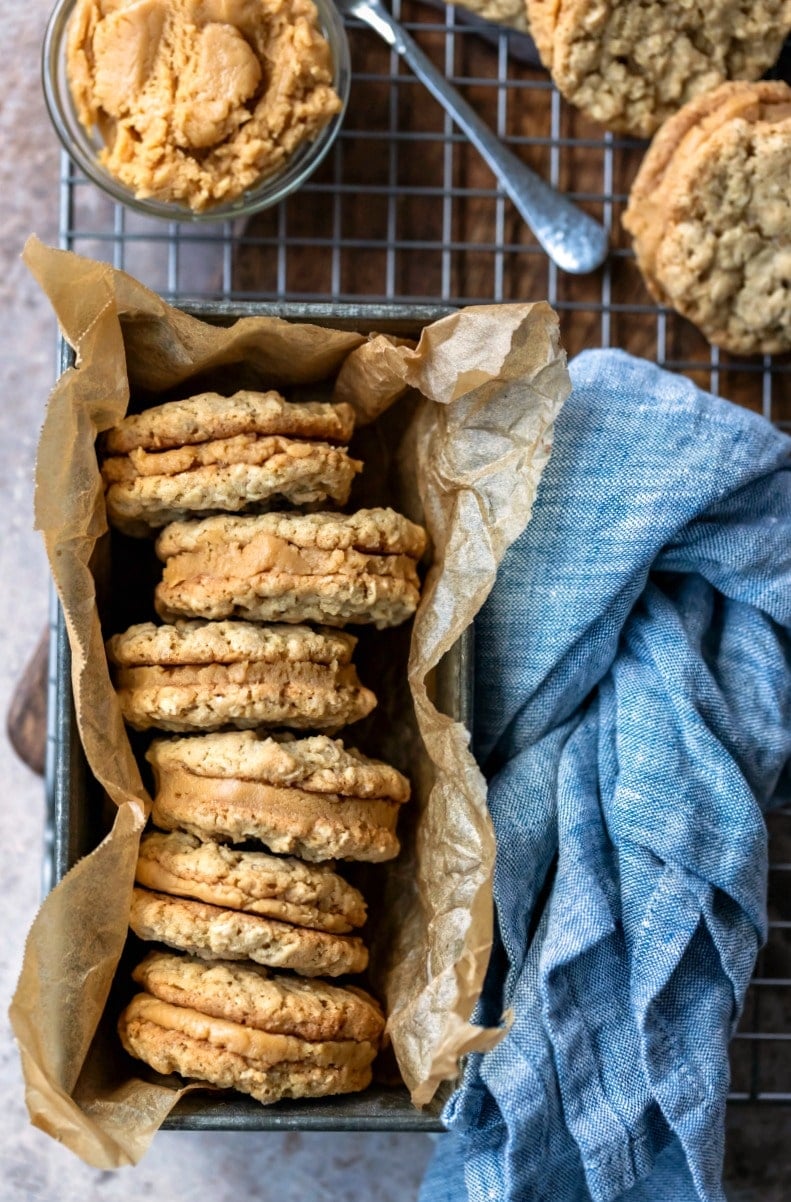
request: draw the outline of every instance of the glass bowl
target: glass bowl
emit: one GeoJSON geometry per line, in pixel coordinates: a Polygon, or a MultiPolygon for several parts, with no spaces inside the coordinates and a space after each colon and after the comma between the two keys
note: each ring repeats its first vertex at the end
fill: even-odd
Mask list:
{"type": "Polygon", "coordinates": [[[341,17],[332,0],[313,0],[317,11],[319,29],[328,42],[333,62],[333,86],[341,102],[341,109],[312,141],[302,143],[280,170],[265,176],[256,184],[235,198],[198,211],[181,202],[137,197],[133,191],[103,167],[97,156],[104,144],[98,131],[88,132],[79,121],[67,78],[66,59],[67,26],[77,0],[58,0],[47,25],[42,51],[42,81],[46,104],[54,127],[65,149],[85,176],[112,198],[140,213],[172,221],[209,222],[243,217],[276,204],[303,184],[325,157],[340,129],[348,100],[351,74],[348,41],[341,17]]]}

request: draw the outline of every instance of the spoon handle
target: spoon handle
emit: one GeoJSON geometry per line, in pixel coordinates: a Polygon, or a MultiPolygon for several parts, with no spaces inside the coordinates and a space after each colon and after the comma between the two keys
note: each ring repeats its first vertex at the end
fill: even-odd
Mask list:
{"type": "Polygon", "coordinates": [[[562,269],[570,273],[581,274],[595,270],[607,258],[608,236],[605,229],[566,197],[548,184],[505,147],[471,107],[451,85],[410,36],[381,5],[358,0],[349,8],[354,15],[373,29],[402,57],[435,98],[440,102],[476,148],[495,175],[499,183],[550,258],[562,269]]]}

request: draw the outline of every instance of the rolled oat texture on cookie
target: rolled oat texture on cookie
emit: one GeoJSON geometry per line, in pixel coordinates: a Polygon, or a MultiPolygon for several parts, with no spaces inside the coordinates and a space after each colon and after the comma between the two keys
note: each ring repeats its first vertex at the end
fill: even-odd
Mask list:
{"type": "Polygon", "coordinates": [[[103,449],[107,455],[123,455],[137,449],[153,452],[178,448],[241,435],[279,435],[346,445],[354,431],[354,410],[346,403],[290,402],[275,390],[260,392],[244,389],[229,396],[208,391],[183,400],[167,402],[128,416],[102,436],[103,449]]]}
{"type": "Polygon", "coordinates": [[[137,730],[156,728],[178,732],[215,730],[224,726],[243,728],[279,726],[332,731],[366,716],[377,703],[373,693],[361,685],[351,659],[356,639],[342,632],[291,625],[256,625],[244,622],[183,622],[172,625],[139,624],[107,640],[107,653],[114,670],[115,685],[124,719],[137,730]]]}
{"type": "Polygon", "coordinates": [[[198,521],[175,522],[163,529],[155,547],[165,566],[154,596],[158,614],[168,621],[178,617],[243,618],[259,621],[318,622],[333,626],[355,623],[373,624],[380,628],[400,624],[413,614],[419,602],[420,586],[417,564],[427,545],[425,531],[392,509],[364,509],[351,514],[320,513],[306,514],[273,513],[252,517],[219,516],[198,521]]]}
{"type": "Polygon", "coordinates": [[[638,264],[651,295],[692,321],[712,344],[737,354],[782,353],[791,349],[791,88],[783,81],[753,83],[727,83],[689,103],[663,126],[650,146],[633,185],[623,223],[632,236],[638,264]]]}
{"type": "Polygon", "coordinates": [[[310,1097],[365,1089],[384,1029],[384,1018],[376,1001],[360,989],[272,974],[257,966],[223,962],[209,963],[190,957],[152,951],[132,974],[145,991],[135,996],[120,1016],[118,1028],[125,1049],[161,1073],[176,1073],[222,1087],[242,1090],[266,1105],[282,1098],[310,1097]]]}
{"type": "Polygon", "coordinates": [[[151,830],[144,834],[140,845],[136,874],[136,882],[152,890],[275,919],[314,929],[343,934],[363,925],[367,917],[363,896],[329,867],[311,866],[291,857],[271,855],[260,851],[235,849],[212,841],[205,842],[188,833],[151,830]]]}
{"type": "Polygon", "coordinates": [[[338,986],[322,980],[277,973],[260,965],[235,961],[208,961],[179,953],[151,951],[133,971],[133,980],[147,992],[171,1004],[187,1006],[213,1016],[274,1033],[291,1035],[308,1040],[358,1040],[377,1041],[384,1031],[384,1018],[380,1006],[368,993],[356,986],[338,986]]]}
{"type": "Polygon", "coordinates": [[[303,976],[337,976],[365,971],[368,961],[368,952],[359,936],[330,933],[188,899],[176,897],[135,886],[130,914],[130,927],[141,940],[161,943],[204,959],[248,960],[271,967],[289,969],[303,976]]]}
{"type": "Polygon", "coordinates": [[[611,130],[647,137],[688,102],[729,80],[757,80],[777,59],[791,26],[791,0],[712,0],[708,3],[662,0],[526,0],[530,30],[543,62],[565,99],[611,130]]]}
{"type": "Polygon", "coordinates": [[[128,417],[99,440],[105,454],[101,468],[109,522],[126,533],[141,536],[180,518],[224,512],[260,511],[280,502],[309,506],[329,502],[346,504],[353,479],[363,465],[349,456],[345,444],[353,432],[354,416],[349,405],[315,402],[291,403],[275,392],[259,393],[243,390],[227,398],[212,392],[167,403],[128,417]]]}
{"type": "Polygon", "coordinates": [[[124,1050],[162,1074],[176,1073],[227,1089],[234,1089],[249,1094],[265,1105],[287,1098],[317,1097],[362,1090],[371,1082],[371,1064],[376,1053],[373,1046],[354,1042],[309,1043],[289,1036],[268,1035],[221,1019],[210,1018],[190,1008],[173,1006],[144,994],[137,994],[122,1013],[118,1027],[124,1050]]]}
{"type": "Polygon", "coordinates": [[[410,796],[409,782],[395,769],[323,735],[297,739],[284,736],[267,737],[262,731],[226,732],[180,739],[154,740],[147,753],[156,781],[152,819],[159,828],[185,831],[201,839],[239,844],[255,839],[277,854],[296,855],[309,862],[343,859],[377,862],[393,858],[400,851],[396,831],[400,807],[410,796]]]}

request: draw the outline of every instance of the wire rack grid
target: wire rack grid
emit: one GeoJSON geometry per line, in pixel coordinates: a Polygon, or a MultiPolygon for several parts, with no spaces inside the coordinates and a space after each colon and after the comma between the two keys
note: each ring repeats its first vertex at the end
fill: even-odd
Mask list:
{"type": "MultiPolygon", "coordinates": [[[[354,75],[347,119],[329,157],[300,192],[278,207],[242,222],[192,225],[145,219],[104,199],[63,155],[60,221],[62,247],[115,264],[174,302],[215,299],[247,300],[413,302],[452,305],[547,298],[560,314],[563,341],[570,355],[590,346],[618,346],[686,374],[701,386],[757,411],[783,428],[791,428],[791,362],[761,357],[740,360],[710,347],[691,325],[653,303],[642,282],[620,220],[645,144],[606,133],[565,104],[535,60],[529,38],[472,20],[460,9],[393,0],[393,13],[512,150],[607,226],[613,250],[603,269],[588,277],[565,276],[549,261],[464,136],[391,51],[355,21],[348,22],[354,75]]],[[[770,936],[759,961],[732,1052],[732,1102],[791,1102],[791,811],[770,814],[770,936]]],[[[787,52],[775,73],[788,76],[787,52]]]]}

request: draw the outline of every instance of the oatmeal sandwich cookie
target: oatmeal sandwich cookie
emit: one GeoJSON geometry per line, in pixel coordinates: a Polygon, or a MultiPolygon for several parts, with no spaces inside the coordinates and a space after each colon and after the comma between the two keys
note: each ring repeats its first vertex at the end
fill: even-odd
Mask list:
{"type": "Polygon", "coordinates": [[[696,324],[711,343],[738,354],[781,353],[791,349],[791,197],[787,183],[791,175],[791,88],[783,82],[728,83],[688,104],[664,125],[650,146],[633,185],[623,223],[632,236],[638,264],[651,294],[696,324]]]}
{"type": "Polygon", "coordinates": [[[375,695],[361,685],[351,659],[356,640],[343,632],[288,625],[261,626],[243,622],[180,622],[174,625],[139,624],[107,640],[107,656],[115,668],[115,683],[124,719],[136,729],[158,728],[173,731],[212,730],[227,725],[244,728],[270,725],[333,730],[366,716],[376,705],[375,695]]]}
{"type": "Polygon", "coordinates": [[[338,858],[374,862],[389,860],[399,853],[396,829],[400,807],[410,796],[409,782],[395,769],[323,735],[297,739],[284,736],[266,737],[262,732],[246,731],[153,741],[147,753],[156,781],[152,819],[159,828],[185,831],[199,838],[238,843],[257,839],[273,852],[291,854],[312,862],[338,858]]]}
{"type": "Polygon", "coordinates": [[[391,509],[368,509],[347,515],[323,512],[310,514],[273,513],[252,517],[217,516],[199,521],[176,522],[163,529],[155,548],[165,567],[154,597],[157,611],[166,621],[175,617],[246,618],[261,621],[297,622],[314,621],[337,627],[349,623],[373,623],[379,628],[400,624],[414,613],[421,595],[417,564],[426,547],[426,531],[391,509]]]}
{"type": "Polygon", "coordinates": [[[350,405],[315,402],[289,403],[276,392],[241,391],[228,398],[209,392],[185,400],[166,403],[129,417],[103,436],[105,456],[101,467],[109,521],[128,534],[140,535],[184,516],[268,508],[274,497],[298,505],[347,501],[352,481],[362,465],[348,456],[346,445],[353,431],[354,415],[350,405]]]}
{"type": "Polygon", "coordinates": [[[727,80],[757,80],[776,60],[791,26],[791,0],[711,0],[707,4],[670,0],[527,0],[528,23],[542,60],[565,98],[608,128],[646,138],[683,105],[727,80]]]}
{"type": "Polygon", "coordinates": [[[380,1006],[368,993],[356,986],[337,986],[323,980],[276,974],[263,966],[235,961],[208,961],[178,953],[151,951],[132,973],[133,980],[146,992],[171,1004],[198,1009],[209,1015],[279,1034],[291,1035],[311,1041],[335,1040],[378,1041],[384,1030],[384,1018],[380,1006]]]}
{"type": "Polygon", "coordinates": [[[152,952],[132,973],[145,992],[135,996],[119,1018],[119,1031],[125,1049],[161,1073],[177,1073],[222,1087],[239,1089],[266,1104],[282,1099],[315,1096],[364,1089],[371,1080],[370,1066],[378,1050],[385,1022],[377,1002],[362,990],[270,974],[255,966],[221,962],[207,963],[190,957],[152,952]]]}
{"type": "Polygon", "coordinates": [[[240,850],[213,842],[203,842],[188,833],[150,830],[141,839],[136,874],[137,883],[155,891],[275,919],[314,929],[343,934],[365,923],[366,907],[362,895],[327,866],[310,866],[290,857],[270,855],[260,851],[240,850]]]}
{"type": "Polygon", "coordinates": [[[129,923],[132,930],[142,940],[161,943],[204,959],[250,960],[272,967],[289,969],[304,976],[337,976],[365,971],[368,961],[368,953],[360,937],[319,931],[256,915],[136,887],[133,892],[129,923]]]}

